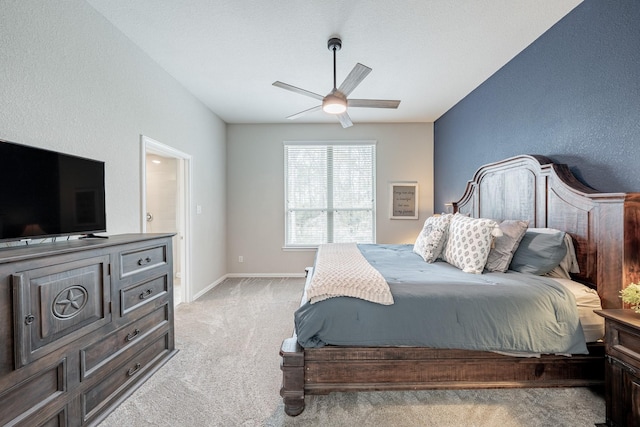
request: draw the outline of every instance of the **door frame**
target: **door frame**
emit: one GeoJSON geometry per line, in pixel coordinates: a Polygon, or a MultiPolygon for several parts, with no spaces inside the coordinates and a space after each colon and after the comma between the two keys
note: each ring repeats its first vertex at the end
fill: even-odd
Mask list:
{"type": "Polygon", "coordinates": [[[143,233],[147,233],[146,208],[146,154],[156,154],[173,158],[178,160],[178,175],[177,173],[179,192],[179,210],[178,214],[179,220],[178,229],[182,231],[183,238],[176,239],[182,247],[180,252],[182,295],[182,301],[188,303],[192,301],[192,296],[190,279],[191,275],[191,208],[191,161],[192,157],[188,154],[141,134],[141,229],[143,233]]]}

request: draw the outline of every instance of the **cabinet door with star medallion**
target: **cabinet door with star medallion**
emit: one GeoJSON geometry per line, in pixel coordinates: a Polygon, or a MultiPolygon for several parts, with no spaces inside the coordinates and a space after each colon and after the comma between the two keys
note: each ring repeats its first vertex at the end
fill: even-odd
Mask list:
{"type": "Polygon", "coordinates": [[[106,255],[57,264],[53,263],[45,267],[14,273],[11,278],[13,293],[14,319],[14,352],[16,369],[26,365],[50,352],[67,344],[74,340],[99,328],[111,321],[110,298],[109,255],[106,255]]]}

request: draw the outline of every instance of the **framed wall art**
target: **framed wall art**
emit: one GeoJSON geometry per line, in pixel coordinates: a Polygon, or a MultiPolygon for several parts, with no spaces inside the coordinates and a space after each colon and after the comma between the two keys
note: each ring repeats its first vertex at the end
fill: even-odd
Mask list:
{"type": "Polygon", "coordinates": [[[393,182],[389,184],[390,198],[390,219],[418,219],[419,215],[418,200],[418,182],[393,182]]]}

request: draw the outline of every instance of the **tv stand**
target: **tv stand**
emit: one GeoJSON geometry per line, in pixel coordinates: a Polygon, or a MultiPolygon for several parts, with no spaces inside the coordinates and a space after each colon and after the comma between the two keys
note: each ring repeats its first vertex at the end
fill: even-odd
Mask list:
{"type": "Polygon", "coordinates": [[[172,233],[111,235],[109,239],[71,240],[27,246],[0,248],[0,426],[95,426],[168,361],[175,354],[172,249],[172,233]]]}
{"type": "Polygon", "coordinates": [[[107,239],[110,237],[106,236],[102,236],[96,235],[92,233],[88,233],[90,234],[83,235],[78,238],[81,239],[107,239]]]}

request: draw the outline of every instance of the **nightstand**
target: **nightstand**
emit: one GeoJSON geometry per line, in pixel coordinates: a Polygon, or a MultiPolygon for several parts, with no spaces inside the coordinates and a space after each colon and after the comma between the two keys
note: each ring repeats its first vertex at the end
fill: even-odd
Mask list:
{"type": "Polygon", "coordinates": [[[636,314],[633,310],[621,309],[606,309],[594,311],[599,315],[605,318],[605,349],[606,353],[605,380],[606,421],[608,426],[640,426],[640,314],[636,314]]]}

